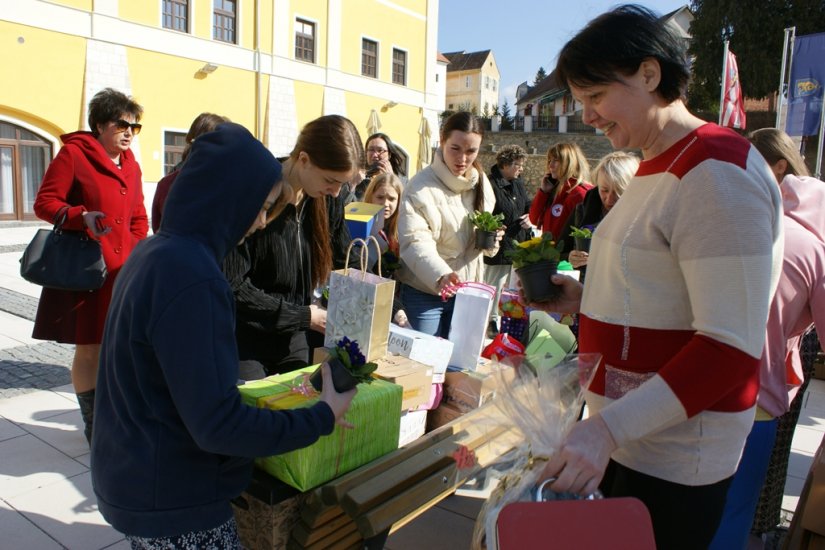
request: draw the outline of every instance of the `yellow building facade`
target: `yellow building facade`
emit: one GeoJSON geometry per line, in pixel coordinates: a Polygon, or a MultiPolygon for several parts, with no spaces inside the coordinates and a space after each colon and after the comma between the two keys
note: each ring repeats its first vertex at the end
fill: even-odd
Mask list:
{"type": "Polygon", "coordinates": [[[202,112],[219,113],[245,126],[277,156],[288,155],[303,124],[322,115],[338,114],[350,117],[365,140],[372,111],[377,113],[381,131],[389,135],[407,157],[409,175],[430,158],[420,150],[422,119],[427,119],[429,128],[438,129],[438,116],[444,109],[444,84],[437,61],[438,0],[0,0],[0,42],[7,85],[0,87],[0,219],[33,219],[32,204],[45,167],[60,147],[60,134],[87,128],[87,103],[97,91],[109,86],[133,96],[144,108],[143,129],[132,145],[143,171],[147,206],[151,201],[156,183],[179,160],[183,138],[194,118],[202,112]]]}

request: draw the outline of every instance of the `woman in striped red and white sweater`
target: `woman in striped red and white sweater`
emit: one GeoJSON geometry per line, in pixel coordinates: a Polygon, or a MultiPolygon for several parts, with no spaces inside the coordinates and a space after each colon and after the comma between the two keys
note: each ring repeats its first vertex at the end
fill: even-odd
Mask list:
{"type": "Polygon", "coordinates": [[[564,286],[564,296],[550,310],[580,313],[580,352],[596,352],[604,356],[587,394],[590,418],[576,424],[544,472],[556,478],[552,490],[588,493],[599,487],[609,496],[633,496],[642,500],[650,510],[658,548],[706,548],[720,520],[728,486],[754,418],[759,366],[770,299],[775,289],[782,258],[781,199],[774,179],[758,152],[738,134],[700,119],[688,112],[683,100],[690,75],[682,41],[652,12],[638,6],[621,6],[595,19],[566,44],[559,55],[556,74],[583,106],[583,122],[602,130],[616,149],[640,149],[644,159],[622,198],[600,224],[591,244],[586,285],[555,274],[553,281],[564,286]]]}

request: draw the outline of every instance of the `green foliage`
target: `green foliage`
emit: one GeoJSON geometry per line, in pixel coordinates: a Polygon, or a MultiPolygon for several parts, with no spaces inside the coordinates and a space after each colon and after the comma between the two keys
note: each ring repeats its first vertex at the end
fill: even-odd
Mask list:
{"type": "Polygon", "coordinates": [[[489,212],[474,211],[474,213],[468,215],[468,219],[473,226],[483,231],[493,232],[499,229],[503,224],[504,214],[498,214],[494,215],[489,212]]]}
{"type": "Polygon", "coordinates": [[[533,86],[535,86],[536,85],[547,77],[547,74],[544,68],[540,66],[536,74],[534,79],[533,86]]]}
{"type": "Polygon", "coordinates": [[[377,364],[373,362],[367,362],[358,345],[357,341],[345,337],[337,342],[336,346],[330,352],[330,357],[337,358],[351,373],[358,383],[365,383],[370,384],[373,380],[372,374],[377,368],[377,364]]]}
{"type": "Polygon", "coordinates": [[[501,108],[501,129],[506,130],[512,130],[514,127],[514,120],[511,114],[511,108],[509,105],[507,100],[505,99],[504,103],[501,108]]]}
{"type": "Polygon", "coordinates": [[[514,240],[512,249],[505,252],[505,256],[511,260],[514,268],[518,269],[524,266],[547,260],[559,261],[564,245],[563,240],[555,242],[551,233],[545,232],[541,237],[537,237],[520,243],[514,240]]]}
{"type": "Polygon", "coordinates": [[[578,228],[574,226],[571,226],[571,231],[570,236],[574,238],[588,239],[592,239],[592,229],[586,226],[581,228],[578,228]]]}

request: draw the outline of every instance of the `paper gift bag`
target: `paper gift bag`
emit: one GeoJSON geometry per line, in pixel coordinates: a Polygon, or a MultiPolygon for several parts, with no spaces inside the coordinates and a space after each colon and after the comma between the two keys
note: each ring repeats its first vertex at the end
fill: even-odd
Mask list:
{"type": "MultiPolygon", "coordinates": [[[[354,426],[353,430],[337,426],[331,434],[320,438],[310,446],[290,452],[257,459],[258,467],[300,491],[307,491],[396,449],[398,445],[400,425],[402,388],[395,384],[377,379],[369,384],[360,384],[345,417],[354,426]]],[[[244,403],[252,406],[279,410],[311,406],[317,402],[319,396],[303,378],[312,373],[318,366],[312,366],[300,370],[246,383],[238,388],[244,403]]]]}
{"type": "MultiPolygon", "coordinates": [[[[379,248],[377,240],[371,237],[366,241],[355,238],[348,248],[346,265],[349,265],[349,255],[354,243],[361,243],[361,269],[348,268],[333,271],[330,276],[329,295],[324,347],[333,348],[339,340],[344,337],[357,341],[367,361],[372,361],[386,356],[395,284],[394,280],[381,277],[367,271],[366,249],[370,242],[379,248]]],[[[381,269],[380,251],[377,271],[381,269]]]]}
{"type": "Polygon", "coordinates": [[[450,361],[450,366],[471,370],[475,370],[479,356],[483,346],[490,312],[496,293],[495,287],[481,283],[471,283],[463,284],[456,293],[451,325],[448,339],[453,342],[454,346],[450,361]]]}

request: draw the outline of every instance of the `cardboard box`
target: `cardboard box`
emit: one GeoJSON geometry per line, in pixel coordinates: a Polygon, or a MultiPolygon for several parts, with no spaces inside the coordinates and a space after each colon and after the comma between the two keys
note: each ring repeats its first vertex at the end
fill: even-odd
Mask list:
{"type": "Polygon", "coordinates": [[[374,373],[375,377],[400,385],[403,389],[402,399],[400,410],[404,411],[416,408],[429,402],[432,388],[433,371],[432,367],[422,364],[403,356],[388,356],[382,359],[376,360],[378,367],[374,373]]]}
{"type": "Polygon", "coordinates": [[[427,420],[427,431],[429,432],[449,423],[464,414],[464,411],[451,406],[443,402],[439,407],[429,412],[427,420]]]}
{"type": "Polygon", "coordinates": [[[453,343],[448,340],[391,324],[387,349],[388,353],[401,355],[433,368],[433,383],[440,383],[444,381],[444,377],[453,349],[453,343]]]}
{"type": "Polygon", "coordinates": [[[515,369],[500,364],[495,366],[487,361],[479,363],[475,371],[449,369],[446,374],[443,390],[443,399],[442,406],[447,405],[464,413],[479,407],[494,397],[499,384],[499,375],[494,371],[499,369],[505,381],[510,382],[515,379],[515,369]]]}
{"type": "Polygon", "coordinates": [[[825,436],[815,456],[808,475],[809,489],[807,497],[804,501],[800,499],[799,506],[801,506],[802,518],[802,527],[819,535],[825,536],[825,436]]]}
{"type": "Polygon", "coordinates": [[[425,434],[426,430],[428,410],[421,410],[419,411],[406,411],[402,413],[400,421],[400,432],[398,446],[401,447],[414,441],[425,434]]]}
{"type": "MultiPolygon", "coordinates": [[[[310,446],[283,454],[257,459],[258,466],[266,472],[301,491],[306,491],[344,474],[397,448],[399,435],[402,387],[382,380],[375,380],[370,384],[360,384],[346,416],[347,420],[354,425],[354,429],[345,429],[337,425],[331,434],[320,438],[310,446]]],[[[246,383],[238,388],[244,403],[254,406],[279,410],[306,407],[316,403],[318,399],[318,393],[298,391],[305,382],[305,375],[314,372],[318,365],[296,371],[246,383]]]]}
{"type": "Polygon", "coordinates": [[[813,378],[821,380],[825,380],[825,355],[820,351],[814,362],[814,369],[813,378]]]}
{"type": "Polygon", "coordinates": [[[359,238],[364,239],[371,235],[376,237],[383,227],[384,219],[384,207],[376,204],[361,202],[352,202],[345,206],[345,221],[352,239],[359,238]]]}

